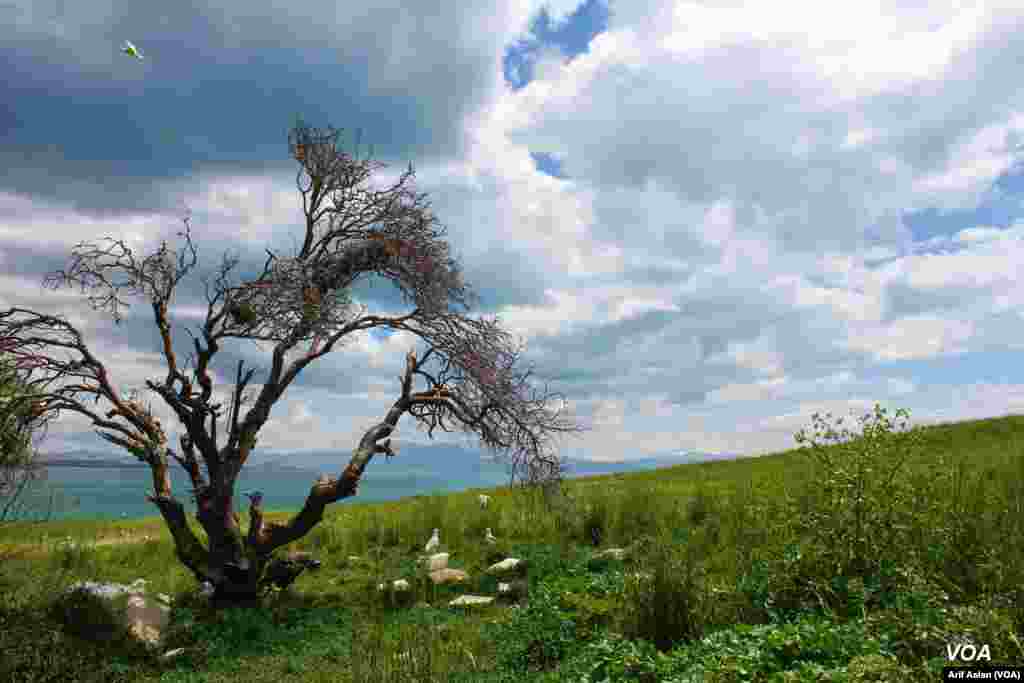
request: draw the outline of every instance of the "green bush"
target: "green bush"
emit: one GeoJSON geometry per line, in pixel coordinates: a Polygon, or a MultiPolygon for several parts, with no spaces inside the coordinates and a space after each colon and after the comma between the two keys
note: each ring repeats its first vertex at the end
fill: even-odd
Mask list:
{"type": "Polygon", "coordinates": [[[550,670],[556,667],[568,652],[572,651],[576,642],[576,622],[559,609],[558,595],[549,587],[542,582],[533,591],[527,606],[517,610],[513,618],[506,622],[488,626],[489,636],[496,644],[498,664],[501,668],[523,673],[550,670]]]}
{"type": "Polygon", "coordinates": [[[926,605],[886,611],[869,617],[866,622],[874,638],[890,647],[892,652],[905,662],[917,662],[946,656],[946,646],[963,638],[969,638],[979,645],[988,644],[994,661],[1024,661],[1024,648],[1017,634],[1013,616],[1009,610],[993,610],[970,606],[943,607],[926,605]]]}
{"type": "Polygon", "coordinates": [[[649,640],[660,651],[668,651],[678,642],[700,638],[711,614],[711,601],[707,585],[705,564],[709,543],[708,534],[702,530],[691,531],[685,528],[675,530],[665,529],[643,565],[643,569],[651,574],[650,580],[628,582],[624,598],[626,615],[622,625],[627,638],[649,640]]]}
{"type": "Polygon", "coordinates": [[[851,660],[847,668],[848,683],[874,682],[893,683],[900,683],[904,681],[911,680],[912,672],[910,668],[900,664],[895,657],[874,654],[858,656],[851,660]]]}
{"type": "MultiPolygon", "coordinates": [[[[861,434],[857,436],[847,429],[836,431],[845,419],[839,417],[834,427],[817,413],[812,414],[815,435],[809,437],[803,429],[796,433],[795,440],[800,444],[809,443],[809,453],[817,467],[812,485],[822,492],[817,509],[806,513],[802,521],[813,542],[812,546],[824,553],[834,574],[864,576],[875,572],[882,558],[892,558],[904,545],[905,518],[900,513],[909,507],[909,489],[902,486],[900,477],[909,457],[917,452],[921,441],[921,434],[916,428],[908,432],[893,434],[894,423],[879,404],[875,404],[874,413],[861,416],[861,434]]],[[[904,419],[900,426],[904,429],[909,413],[899,408],[894,417],[904,419]]]]}
{"type": "Polygon", "coordinates": [[[613,633],[607,633],[589,643],[569,662],[558,671],[562,680],[601,681],[624,681],[628,680],[655,683],[663,679],[659,677],[659,653],[648,641],[629,640],[613,633]]]}

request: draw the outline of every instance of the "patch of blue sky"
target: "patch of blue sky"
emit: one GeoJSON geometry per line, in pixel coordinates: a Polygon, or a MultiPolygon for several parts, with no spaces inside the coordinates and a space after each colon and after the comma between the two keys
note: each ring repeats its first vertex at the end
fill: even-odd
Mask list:
{"type": "Polygon", "coordinates": [[[393,330],[386,328],[371,328],[369,331],[371,338],[375,341],[381,341],[386,339],[390,337],[394,332],[393,330]]]}
{"type": "Polygon", "coordinates": [[[898,379],[914,382],[918,390],[929,387],[960,386],[978,383],[1005,384],[1024,384],[1024,367],[1019,363],[1020,351],[1004,350],[985,350],[930,359],[901,360],[875,363],[857,373],[858,379],[871,383],[883,383],[888,379],[898,379]]]}
{"type": "Polygon", "coordinates": [[[587,52],[592,39],[607,28],[609,12],[604,0],[587,0],[562,22],[554,25],[546,9],[542,9],[531,23],[529,35],[506,49],[503,61],[505,79],[514,91],[526,86],[533,79],[533,61],[543,48],[558,47],[569,61],[579,54],[587,52]]]}
{"type": "Polygon", "coordinates": [[[951,237],[962,230],[970,228],[983,227],[1005,229],[1018,220],[1024,212],[1024,172],[1014,171],[1003,175],[997,180],[987,198],[977,208],[940,211],[933,208],[904,214],[903,221],[911,233],[914,242],[927,243],[939,248],[946,242],[945,238],[951,237]]]}
{"type": "Polygon", "coordinates": [[[538,152],[531,152],[531,156],[538,170],[547,175],[558,178],[565,178],[566,176],[562,170],[561,162],[548,153],[538,152]]]}

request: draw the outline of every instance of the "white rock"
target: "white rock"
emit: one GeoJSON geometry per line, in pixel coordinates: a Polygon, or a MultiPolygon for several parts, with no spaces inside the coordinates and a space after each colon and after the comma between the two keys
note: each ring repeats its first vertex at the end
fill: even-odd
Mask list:
{"type": "Polygon", "coordinates": [[[135,581],[132,585],[114,584],[102,584],[86,581],[69,586],[67,593],[79,590],[93,594],[105,600],[111,600],[125,593],[129,595],[123,610],[115,606],[114,602],[109,602],[107,606],[111,614],[115,615],[135,638],[152,646],[158,646],[162,639],[162,631],[168,623],[170,610],[169,606],[158,604],[148,604],[143,595],[144,591],[142,587],[145,582],[135,581]]]}
{"type": "Polygon", "coordinates": [[[435,571],[439,569],[447,568],[450,555],[450,553],[438,553],[422,559],[427,566],[429,571],[435,571]]]}
{"type": "Polygon", "coordinates": [[[430,572],[429,576],[435,585],[439,584],[456,583],[467,580],[469,577],[468,573],[463,570],[447,568],[430,572]]]}
{"type": "Polygon", "coordinates": [[[103,584],[90,581],[78,582],[69,586],[66,592],[71,592],[78,589],[85,591],[104,598],[112,598],[124,593],[136,593],[140,590],[133,585],[131,586],[114,583],[103,584]]]}
{"type": "Polygon", "coordinates": [[[490,566],[487,571],[488,574],[498,574],[512,571],[518,569],[523,562],[523,560],[516,558],[508,558],[490,566]]]}
{"type": "Polygon", "coordinates": [[[460,606],[483,605],[491,604],[494,600],[494,597],[486,596],[464,595],[449,602],[449,606],[460,606]]]}

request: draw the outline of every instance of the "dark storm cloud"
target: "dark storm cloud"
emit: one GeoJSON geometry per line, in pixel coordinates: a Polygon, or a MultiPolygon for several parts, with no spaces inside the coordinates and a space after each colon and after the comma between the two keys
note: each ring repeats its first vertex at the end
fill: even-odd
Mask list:
{"type": "Polygon", "coordinates": [[[306,3],[284,12],[261,3],[168,3],[145,0],[44,7],[44,2],[1,9],[0,63],[5,63],[5,109],[2,117],[3,151],[0,157],[0,189],[71,202],[83,213],[130,213],[162,201],[153,188],[155,181],[181,178],[202,167],[245,174],[288,168],[287,129],[299,114],[311,125],[344,127],[350,142],[356,129],[363,129],[362,144],[374,143],[375,157],[406,162],[411,149],[420,161],[459,149],[461,118],[473,108],[491,74],[491,58],[478,43],[438,38],[468,29],[475,17],[450,6],[447,11],[423,3],[380,5],[356,10],[326,2],[306,3]],[[138,61],[119,52],[122,41],[130,37],[145,57],[138,61]]]}

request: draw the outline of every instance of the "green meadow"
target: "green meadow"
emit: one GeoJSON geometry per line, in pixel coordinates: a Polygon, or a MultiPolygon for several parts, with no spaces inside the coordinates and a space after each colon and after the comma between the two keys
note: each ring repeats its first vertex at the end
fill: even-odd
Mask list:
{"type": "Polygon", "coordinates": [[[535,489],[501,487],[364,505],[334,504],[318,527],[289,549],[310,551],[324,563],[320,571],[303,573],[290,589],[269,595],[261,608],[211,611],[198,596],[194,579],[176,559],[163,520],[16,522],[0,526],[0,681],[159,681],[167,683],[325,681],[625,681],[692,682],[939,681],[949,645],[966,640],[988,647],[992,663],[1024,664],[1024,415],[899,430],[890,414],[877,410],[845,426],[857,429],[842,439],[843,425],[820,418],[796,437],[801,447],[771,455],[566,481],[562,497],[547,498],[535,489]],[[165,593],[175,598],[164,650],[183,646],[184,654],[167,662],[126,638],[96,644],[66,628],[54,599],[76,580],[128,583],[147,578],[147,594],[165,593]],[[455,609],[447,604],[461,594],[496,595],[496,580],[483,572],[498,552],[529,561],[529,594],[519,603],[455,609]],[[435,526],[452,566],[470,573],[462,586],[434,586],[415,562],[435,526]],[[400,604],[377,590],[378,582],[408,578],[413,596],[400,604]],[[624,547],[626,558],[594,560],[597,551],[624,547]],[[488,526],[498,540],[496,549],[481,542],[488,526]],[[479,492],[493,497],[486,511],[477,504],[479,492]],[[78,547],[57,546],[70,536],[78,547]]]}

